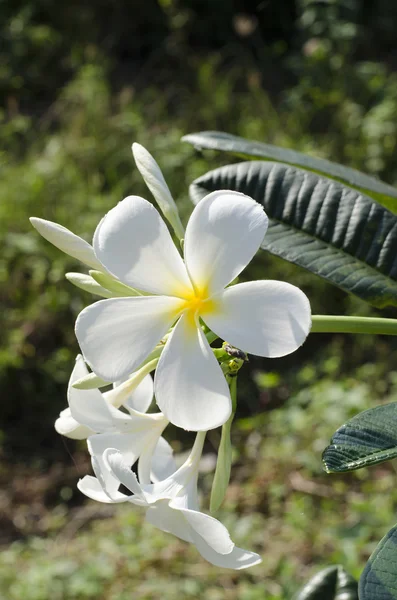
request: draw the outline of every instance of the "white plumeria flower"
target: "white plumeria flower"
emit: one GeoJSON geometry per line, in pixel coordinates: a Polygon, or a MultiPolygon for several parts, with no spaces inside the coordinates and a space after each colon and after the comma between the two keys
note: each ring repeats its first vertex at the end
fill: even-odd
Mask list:
{"type": "MultiPolygon", "coordinates": [[[[106,392],[103,394],[96,389],[92,390],[80,390],[73,387],[74,383],[88,375],[88,370],[82,356],[78,355],[68,383],[67,397],[69,406],[61,412],[59,417],[55,422],[55,428],[58,433],[72,439],[85,439],[97,431],[95,428],[91,428],[83,424],[84,421],[79,421],[80,414],[80,410],[89,407],[95,414],[97,407],[102,406],[104,398],[111,402],[112,405],[118,407],[122,405],[139,412],[145,413],[148,409],[153,399],[153,381],[150,375],[145,376],[132,392],[121,382],[117,382],[112,392],[106,392]],[[73,417],[71,410],[73,409],[73,417]]],[[[91,416],[91,420],[95,417],[91,416]]]]}
{"type": "Polygon", "coordinates": [[[76,235],[68,229],[54,222],[39,218],[31,217],[30,222],[40,235],[59,249],[68,255],[77,259],[91,268],[102,271],[103,267],[100,262],[96,257],[92,246],[82,238],[76,235]]]}
{"type": "Polygon", "coordinates": [[[257,281],[226,287],[246,266],[259,248],[267,229],[268,219],[262,207],[248,196],[232,191],[216,191],[205,197],[194,209],[187,226],[184,244],[184,262],[173,243],[168,229],[155,208],[141,197],[130,196],[123,200],[105,216],[95,232],[93,244],[96,256],[110,273],[126,284],[152,294],[148,296],[101,300],[83,310],[76,321],[76,334],[86,360],[96,374],[106,380],[114,381],[135,370],[149,354],[172,325],[176,323],[161,355],[155,375],[155,394],[158,407],[172,423],[188,430],[200,431],[214,428],[226,422],[231,413],[231,401],[228,386],[200,325],[201,318],[215,334],[246,352],[267,357],[278,357],[291,353],[303,343],[311,327],[310,304],[304,293],[291,284],[275,281],[257,281]]]}
{"type": "MultiPolygon", "coordinates": [[[[78,356],[70,381],[68,391],[69,408],[62,412],[55,426],[59,432],[78,439],[88,438],[87,443],[92,459],[94,470],[101,469],[103,452],[110,447],[118,448],[132,466],[139,458],[138,471],[141,479],[147,483],[151,481],[151,463],[153,452],[157,451],[163,454],[169,469],[174,466],[174,461],[170,464],[168,443],[160,436],[169,422],[161,413],[145,414],[153,398],[153,383],[150,375],[146,376],[134,392],[126,396],[125,386],[121,385],[109,392],[102,394],[98,389],[80,390],[73,387],[73,382],[86,375],[88,371],[81,356],[78,356]],[[126,408],[129,413],[123,412],[114,406],[115,403],[126,408]]],[[[88,485],[87,489],[92,490],[91,478],[87,478],[82,485],[88,485]]],[[[119,485],[110,475],[107,485],[119,485]]],[[[90,496],[97,500],[95,488],[90,496]]]]}
{"type": "Polygon", "coordinates": [[[171,475],[154,484],[146,485],[139,481],[126,462],[122,453],[114,449],[107,449],[104,456],[104,464],[108,471],[99,472],[100,482],[111,501],[116,502],[128,501],[133,504],[146,508],[146,520],[164,532],[170,533],[187,542],[194,544],[201,555],[209,562],[219,567],[234,569],[243,569],[260,563],[261,559],[258,554],[236,547],[232,541],[228,531],[217,519],[199,511],[197,484],[199,466],[205,434],[199,432],[191,453],[183,465],[171,475]],[[130,496],[106,487],[109,473],[132,493],[130,496]]]}

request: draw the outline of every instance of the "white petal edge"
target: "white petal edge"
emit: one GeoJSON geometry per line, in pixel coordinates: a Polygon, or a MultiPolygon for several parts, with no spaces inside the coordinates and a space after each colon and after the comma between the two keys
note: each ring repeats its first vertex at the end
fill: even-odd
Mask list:
{"type": "Polygon", "coordinates": [[[218,308],[217,312],[205,315],[204,319],[207,325],[220,337],[234,346],[244,351],[255,355],[272,358],[284,356],[293,352],[302,345],[310,331],[311,325],[311,312],[309,300],[300,289],[286,282],[268,280],[243,283],[227,288],[223,293],[216,296],[218,308]]]}
{"type": "Polygon", "coordinates": [[[167,500],[160,500],[153,506],[149,507],[146,513],[146,521],[153,525],[160,530],[164,532],[169,533],[182,540],[187,542],[192,543],[191,528],[180,512],[169,507],[167,500]]]}
{"type": "Polygon", "coordinates": [[[228,554],[220,554],[213,550],[197,533],[192,530],[193,541],[197,549],[203,558],[212,564],[218,567],[236,570],[239,570],[251,567],[262,562],[261,557],[256,553],[246,550],[234,546],[233,550],[228,554]]]}
{"type": "Polygon", "coordinates": [[[187,226],[184,243],[185,263],[191,279],[196,289],[205,291],[210,294],[219,292],[241,272],[251,260],[259,248],[267,230],[268,219],[261,205],[246,195],[234,191],[222,190],[210,193],[198,203],[194,209],[187,226]]]}
{"type": "Polygon", "coordinates": [[[229,389],[224,376],[201,328],[191,323],[189,315],[183,314],[170,336],[162,353],[155,374],[155,391],[156,401],[160,409],[169,421],[178,427],[194,431],[204,431],[218,427],[227,421],[231,413],[231,402],[229,389]]]}
{"type": "Polygon", "coordinates": [[[114,428],[113,420],[111,411],[112,407],[107,404],[101,393],[98,389],[80,390],[73,387],[73,383],[88,373],[84,360],[80,354],[76,359],[76,364],[71,376],[68,388],[68,402],[72,417],[80,424],[85,426],[95,432],[99,432],[111,430],[114,428]]]}
{"type": "Polygon", "coordinates": [[[128,410],[131,409],[139,412],[146,413],[153,399],[154,391],[154,386],[153,379],[150,374],[149,374],[144,377],[142,381],[137,387],[129,396],[123,404],[128,410]]]}
{"type": "Polygon", "coordinates": [[[99,301],[87,307],[78,315],[75,328],[76,336],[86,361],[98,376],[108,381],[116,381],[126,377],[140,366],[143,361],[150,353],[175,321],[178,310],[183,302],[179,299],[162,296],[157,297],[145,296],[140,297],[120,298],[99,301]]]}
{"type": "Polygon", "coordinates": [[[79,260],[94,269],[102,271],[104,267],[96,257],[92,246],[80,237],[76,235],[68,229],[54,222],[35,217],[31,217],[30,222],[40,235],[59,249],[70,256],[79,260]]]}
{"type": "Polygon", "coordinates": [[[164,222],[156,209],[149,202],[138,196],[129,196],[122,201],[106,215],[99,225],[94,235],[94,247],[96,256],[106,267],[108,271],[129,286],[151,293],[172,296],[185,296],[187,291],[191,290],[191,284],[184,263],[173,242],[170,234],[164,222]]]}
{"type": "Polygon", "coordinates": [[[110,504],[124,502],[128,499],[125,495],[121,495],[115,499],[110,498],[105,492],[102,487],[99,481],[96,477],[86,475],[78,481],[77,486],[80,491],[90,499],[104,503],[110,504]]]}
{"type": "MultiPolygon", "coordinates": [[[[216,553],[223,554],[229,554],[235,546],[231,539],[227,528],[218,520],[204,513],[187,509],[179,509],[191,527],[216,553]]],[[[176,501],[170,501],[170,507],[178,510],[176,501]]],[[[193,533],[191,537],[195,537],[193,533]]]]}
{"type": "Polygon", "coordinates": [[[54,425],[56,431],[60,434],[71,439],[80,440],[85,439],[94,433],[94,431],[88,427],[84,426],[79,423],[72,417],[71,413],[70,408],[65,408],[60,414],[54,425]]]}

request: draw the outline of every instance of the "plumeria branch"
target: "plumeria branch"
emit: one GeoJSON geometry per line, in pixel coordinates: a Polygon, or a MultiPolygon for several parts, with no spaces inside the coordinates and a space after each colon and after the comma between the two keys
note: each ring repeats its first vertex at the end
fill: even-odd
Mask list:
{"type": "Polygon", "coordinates": [[[397,319],[393,319],[372,317],[344,316],[313,315],[311,333],[341,333],[391,335],[397,335],[397,319]]]}

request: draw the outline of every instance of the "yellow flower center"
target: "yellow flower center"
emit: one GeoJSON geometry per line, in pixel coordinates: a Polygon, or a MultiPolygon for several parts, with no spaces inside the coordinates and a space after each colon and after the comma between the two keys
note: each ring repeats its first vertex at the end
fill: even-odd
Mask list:
{"type": "Polygon", "coordinates": [[[180,314],[185,313],[189,327],[196,328],[196,321],[197,317],[205,317],[205,315],[216,312],[218,305],[216,301],[208,297],[208,290],[190,291],[189,289],[188,293],[184,294],[184,303],[180,309],[180,314]]]}

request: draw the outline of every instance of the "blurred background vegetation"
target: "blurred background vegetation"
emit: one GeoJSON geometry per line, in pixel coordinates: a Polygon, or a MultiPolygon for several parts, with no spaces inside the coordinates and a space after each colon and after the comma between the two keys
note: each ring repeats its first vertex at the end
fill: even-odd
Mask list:
{"type": "MultiPolygon", "coordinates": [[[[211,152],[200,154],[179,140],[183,134],[204,129],[216,129],[325,157],[373,174],[392,184],[397,182],[397,48],[396,44],[397,6],[388,0],[91,0],[84,1],[0,0],[0,198],[0,390],[0,480],[0,596],[12,600],[43,600],[192,598],[257,600],[287,600],[320,566],[340,562],[357,578],[377,540],[393,525],[397,502],[394,466],[390,464],[344,476],[328,476],[322,471],[321,453],[335,429],[347,418],[380,402],[397,401],[396,343],[392,338],[315,335],[293,356],[271,361],[252,358],[240,379],[239,408],[234,432],[235,460],[232,484],[220,515],[237,542],[263,554],[264,563],[246,573],[225,572],[205,564],[194,549],[143,524],[142,515],[130,507],[109,507],[85,501],[74,485],[90,469],[84,445],[62,439],[53,429],[54,420],[66,404],[65,389],[78,348],[73,333],[74,318],[94,298],[70,286],[63,274],[81,267],[39,237],[31,228],[27,218],[32,215],[59,222],[89,240],[101,216],[130,192],[150,197],[132,161],[131,142],[138,141],[157,157],[185,221],[191,209],[187,187],[194,178],[230,159],[211,152]]],[[[373,314],[369,307],[296,267],[261,252],[247,271],[247,277],[284,279],[301,287],[309,295],[315,313],[344,314],[373,314]]],[[[177,451],[190,445],[192,436],[181,437],[171,430],[169,437],[177,451]]],[[[210,463],[219,440],[219,431],[210,432],[206,449],[210,463]]],[[[212,474],[203,472],[203,489],[209,491],[212,474]]]]}

